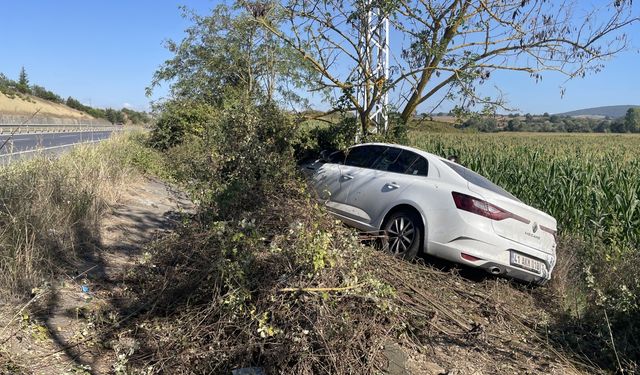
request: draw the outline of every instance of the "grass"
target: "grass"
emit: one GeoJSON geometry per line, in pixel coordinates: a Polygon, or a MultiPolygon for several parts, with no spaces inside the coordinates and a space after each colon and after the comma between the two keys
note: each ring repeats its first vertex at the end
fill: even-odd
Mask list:
{"type": "Polygon", "coordinates": [[[140,178],[140,169],[160,173],[153,152],[143,147],[136,139],[140,135],[123,135],[97,145],[78,147],[56,159],[40,156],[27,161],[14,163],[0,169],[0,263],[0,298],[7,300],[23,300],[29,296],[33,289],[47,282],[52,276],[73,271],[73,264],[90,254],[93,249],[92,244],[97,237],[99,221],[109,205],[117,200],[120,190],[133,179],[140,178]]]}

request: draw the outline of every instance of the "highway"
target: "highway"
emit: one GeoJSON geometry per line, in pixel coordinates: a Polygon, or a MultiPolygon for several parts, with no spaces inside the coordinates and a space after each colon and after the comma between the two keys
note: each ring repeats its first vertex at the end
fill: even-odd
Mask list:
{"type": "Polygon", "coordinates": [[[42,151],[46,152],[56,150],[61,150],[75,144],[101,141],[109,138],[114,131],[107,131],[77,132],[55,133],[17,134],[12,137],[9,135],[0,135],[0,145],[5,144],[0,151],[0,158],[6,159],[8,157],[18,157],[27,154],[31,154],[35,151],[42,151]]]}

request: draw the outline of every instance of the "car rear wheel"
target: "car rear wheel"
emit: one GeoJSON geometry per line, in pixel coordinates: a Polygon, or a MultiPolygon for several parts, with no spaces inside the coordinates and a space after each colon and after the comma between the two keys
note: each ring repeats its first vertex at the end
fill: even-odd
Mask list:
{"type": "Polygon", "coordinates": [[[411,260],[416,257],[419,251],[422,238],[422,231],[420,221],[413,212],[400,211],[393,214],[387,219],[383,228],[384,234],[382,246],[383,250],[393,255],[404,259],[411,260]]]}

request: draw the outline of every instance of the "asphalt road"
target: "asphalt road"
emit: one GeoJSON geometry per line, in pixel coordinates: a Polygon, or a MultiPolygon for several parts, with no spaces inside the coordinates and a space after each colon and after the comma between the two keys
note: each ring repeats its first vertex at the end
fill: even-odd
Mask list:
{"type": "Polygon", "coordinates": [[[57,133],[29,134],[17,134],[12,137],[8,135],[0,135],[0,146],[9,140],[0,151],[0,157],[11,156],[13,155],[18,156],[40,150],[44,151],[61,149],[77,143],[94,142],[108,139],[114,131],[96,131],[94,132],[79,132],[57,133]]]}

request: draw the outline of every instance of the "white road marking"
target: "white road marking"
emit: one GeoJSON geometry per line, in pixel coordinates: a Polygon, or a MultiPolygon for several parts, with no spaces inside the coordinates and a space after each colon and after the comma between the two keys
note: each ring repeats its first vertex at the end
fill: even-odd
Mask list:
{"type": "Polygon", "coordinates": [[[44,148],[40,148],[22,151],[8,154],[0,154],[0,158],[3,157],[11,156],[15,155],[19,155],[27,153],[37,152],[44,151],[61,148],[79,145],[85,144],[96,143],[101,141],[103,140],[96,140],[94,141],[81,142],[75,143],[62,145],[44,148]]]}

